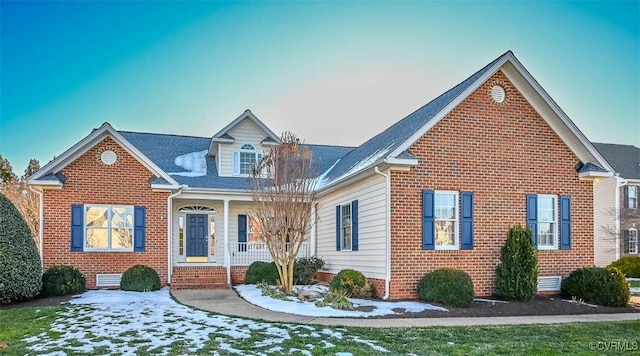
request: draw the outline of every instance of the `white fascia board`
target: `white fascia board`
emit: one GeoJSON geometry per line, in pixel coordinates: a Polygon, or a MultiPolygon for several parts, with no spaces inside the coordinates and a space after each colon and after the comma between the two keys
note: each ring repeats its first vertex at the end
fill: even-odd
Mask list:
{"type": "Polygon", "coordinates": [[[34,186],[47,187],[60,187],[60,189],[63,185],[63,183],[59,181],[49,180],[44,180],[28,179],[27,181],[28,185],[34,186]]]}
{"type": "Polygon", "coordinates": [[[225,143],[234,143],[235,141],[235,139],[223,138],[219,137],[215,137],[211,139],[212,142],[225,143]]]}
{"type": "Polygon", "coordinates": [[[515,58],[509,51],[501,58],[479,78],[453,100],[430,120],[394,150],[388,156],[396,157],[411,147],[414,143],[447,115],[486,81],[500,69],[506,62],[515,58]]]}
{"type": "Polygon", "coordinates": [[[613,173],[611,172],[596,172],[588,171],[590,172],[585,172],[579,173],[579,178],[581,179],[598,178],[609,177],[613,177],[613,173]]]}
{"type": "Polygon", "coordinates": [[[169,190],[176,190],[180,188],[180,186],[179,185],[175,185],[157,184],[152,184],[150,185],[153,190],[160,190],[164,191],[169,190]]]}
{"type": "MultiPolygon", "coordinates": [[[[265,134],[270,137],[276,141],[279,141],[279,137],[276,135],[249,110],[248,109],[244,112],[234,120],[219,131],[213,136],[212,140],[216,139],[220,139],[219,137],[223,135],[229,131],[238,124],[245,119],[249,119],[257,126],[264,131],[265,134]]],[[[218,141],[221,142],[230,142],[228,141],[218,141]]]]}
{"type": "Polygon", "coordinates": [[[172,184],[178,185],[178,183],[150,160],[136,148],[110,125],[106,121],[101,127],[95,130],[90,134],[78,142],[59,156],[45,165],[30,178],[34,181],[49,173],[57,173],[69,164],[74,161],[85,153],[106,137],[110,137],[141,163],[148,169],[155,174],[160,176],[172,184]]]}
{"type": "MultiPolygon", "coordinates": [[[[536,92],[544,101],[548,106],[579,141],[596,160],[599,165],[610,172],[615,171],[586,137],[559,106],[542,87],[516,57],[512,56],[510,62],[529,84],[533,87],[536,92]]],[[[547,121],[550,119],[542,117],[547,121]]]]}
{"type": "Polygon", "coordinates": [[[388,157],[388,158],[383,159],[385,160],[383,161],[391,166],[418,166],[419,162],[420,161],[416,158],[411,159],[407,158],[388,157]]]}

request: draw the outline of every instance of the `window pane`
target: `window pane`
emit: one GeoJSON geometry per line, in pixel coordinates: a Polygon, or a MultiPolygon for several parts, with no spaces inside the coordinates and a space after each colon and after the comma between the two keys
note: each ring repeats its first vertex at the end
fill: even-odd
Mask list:
{"type": "Polygon", "coordinates": [[[111,245],[112,243],[111,249],[131,249],[133,246],[133,240],[132,229],[122,228],[111,229],[112,238],[111,245]]]}
{"type": "Polygon", "coordinates": [[[434,209],[435,219],[455,219],[455,211],[456,203],[455,194],[449,194],[435,193],[434,203],[435,203],[434,209]]]}
{"type": "Polygon", "coordinates": [[[547,222],[556,222],[555,205],[555,198],[551,197],[538,197],[537,203],[538,205],[537,211],[538,213],[538,221],[547,222]]]}
{"type": "Polygon", "coordinates": [[[450,221],[436,221],[435,226],[436,233],[435,244],[441,246],[455,246],[454,239],[454,223],[450,221]]]}
{"type": "Polygon", "coordinates": [[[93,248],[108,249],[108,229],[92,228],[87,228],[86,233],[86,237],[85,248],[93,248]]]}
{"type": "Polygon", "coordinates": [[[550,223],[538,223],[538,246],[555,246],[554,239],[554,224],[550,223]]]}
{"type": "Polygon", "coordinates": [[[113,228],[133,228],[133,207],[112,207],[111,226],[113,228]]]}
{"type": "Polygon", "coordinates": [[[256,163],[256,157],[255,153],[240,152],[240,173],[243,174],[251,174],[252,170],[256,163]]]}
{"type": "Polygon", "coordinates": [[[85,219],[87,227],[108,227],[108,211],[107,207],[85,207],[85,219]]]}
{"type": "Polygon", "coordinates": [[[351,228],[349,227],[345,227],[347,228],[343,228],[343,234],[342,245],[342,249],[350,250],[351,248],[351,228]]]}

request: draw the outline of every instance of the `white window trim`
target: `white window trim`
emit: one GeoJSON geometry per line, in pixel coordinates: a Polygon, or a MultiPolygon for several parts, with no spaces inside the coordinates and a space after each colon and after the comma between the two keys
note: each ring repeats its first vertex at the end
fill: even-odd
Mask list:
{"type": "Polygon", "coordinates": [[[253,153],[255,158],[256,164],[261,160],[263,155],[263,151],[259,151],[254,144],[247,143],[243,143],[238,150],[234,151],[233,158],[233,166],[238,168],[232,173],[236,176],[246,177],[250,176],[250,173],[242,173],[241,157],[242,153],[253,153]],[[242,147],[247,146],[245,145],[250,145],[254,149],[243,149],[242,147]]]}
{"type": "Polygon", "coordinates": [[[437,194],[454,194],[455,205],[454,216],[455,217],[454,224],[454,245],[446,246],[448,245],[443,246],[436,243],[436,238],[437,232],[434,233],[434,250],[459,250],[460,246],[459,237],[459,226],[460,222],[459,211],[459,207],[460,203],[459,198],[459,192],[455,191],[435,190],[434,193],[434,228],[438,220],[435,216],[435,202],[437,194]]]}
{"type": "Polygon", "coordinates": [[[350,201],[345,203],[340,204],[340,251],[344,251],[348,252],[352,251],[353,243],[353,217],[352,202],[350,201]],[[343,245],[344,241],[344,237],[343,212],[343,207],[346,207],[344,206],[349,206],[350,212],[350,229],[351,247],[347,249],[343,245]]]}
{"type": "Polygon", "coordinates": [[[111,205],[107,204],[85,204],[83,207],[83,251],[90,252],[133,252],[135,243],[135,208],[131,205],[121,205],[115,204],[111,205]],[[129,208],[133,211],[131,232],[132,242],[131,248],[87,248],[87,230],[89,229],[87,226],[87,208],[91,208],[93,207],[102,207],[107,208],[109,225],[107,228],[108,234],[108,244],[111,245],[112,238],[111,233],[112,208],[117,207],[129,208]]]}
{"type": "MultiPolygon", "coordinates": [[[[554,220],[552,223],[554,224],[553,233],[553,245],[545,246],[547,245],[540,245],[540,240],[539,235],[535,237],[538,242],[536,248],[539,250],[558,250],[559,248],[559,200],[557,195],[547,194],[536,194],[536,209],[538,209],[538,202],[539,198],[554,198],[554,220]]],[[[539,223],[548,223],[548,221],[540,221],[538,211],[535,212],[537,217],[536,223],[538,226],[537,233],[539,233],[539,223]]]]}
{"type": "Polygon", "coordinates": [[[638,187],[639,186],[629,185],[627,189],[627,198],[626,196],[627,201],[626,203],[630,210],[631,209],[638,209],[640,204],[639,203],[638,194],[639,196],[640,190],[638,187]],[[631,199],[630,192],[631,189],[633,189],[635,194],[634,199],[635,197],[635,206],[632,207],[630,197],[631,199]]]}
{"type": "Polygon", "coordinates": [[[631,254],[635,255],[638,254],[638,230],[633,227],[628,229],[629,233],[628,249],[627,253],[631,255],[631,254]],[[635,248],[635,249],[632,253],[632,241],[635,248]]]}

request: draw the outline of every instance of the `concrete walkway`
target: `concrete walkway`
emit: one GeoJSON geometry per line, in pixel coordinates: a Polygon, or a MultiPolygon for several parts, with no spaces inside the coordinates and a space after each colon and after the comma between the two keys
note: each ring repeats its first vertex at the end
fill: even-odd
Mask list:
{"type": "Polygon", "coordinates": [[[489,325],[539,324],[579,322],[616,321],[629,320],[640,320],[640,313],[594,314],[570,315],[532,316],[504,317],[448,318],[406,318],[384,319],[315,317],[295,315],[267,310],[256,306],[245,301],[234,290],[226,289],[217,290],[171,290],[172,296],[181,303],[199,309],[225,315],[262,320],[273,322],[280,322],[337,326],[377,327],[383,328],[392,327],[458,326],[489,325]]]}

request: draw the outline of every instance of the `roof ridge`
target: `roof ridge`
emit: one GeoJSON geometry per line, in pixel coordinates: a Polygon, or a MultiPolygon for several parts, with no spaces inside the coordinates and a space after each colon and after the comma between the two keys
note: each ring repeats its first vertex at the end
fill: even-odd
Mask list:
{"type": "Polygon", "coordinates": [[[162,133],[144,132],[130,131],[118,130],[116,131],[120,133],[131,134],[138,134],[153,135],[166,136],[181,137],[192,138],[207,139],[211,139],[211,137],[207,137],[188,135],[172,134],[162,133]]]}

